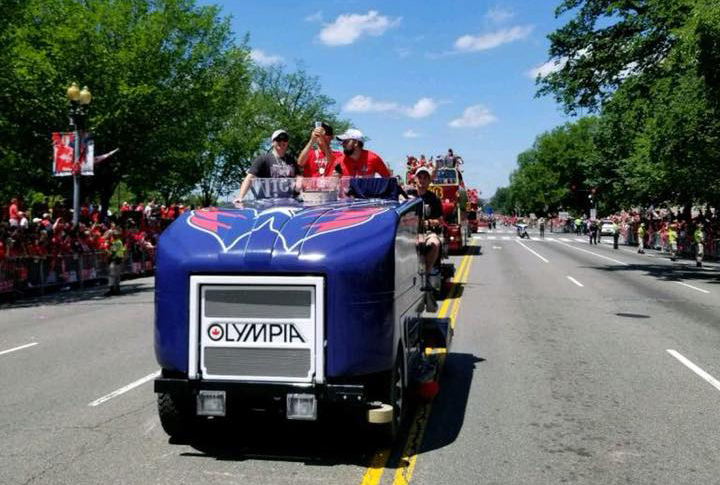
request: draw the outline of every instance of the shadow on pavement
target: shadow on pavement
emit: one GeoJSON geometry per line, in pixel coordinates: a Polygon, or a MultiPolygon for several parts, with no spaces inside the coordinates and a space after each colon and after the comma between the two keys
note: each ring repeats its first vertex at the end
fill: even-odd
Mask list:
{"type": "Polygon", "coordinates": [[[703,268],[698,268],[693,265],[682,263],[675,263],[671,265],[665,264],[654,264],[631,264],[627,266],[594,266],[591,268],[603,271],[616,273],[632,271],[645,273],[647,275],[663,281],[693,281],[711,284],[720,284],[720,274],[716,271],[703,268]]]}
{"type": "Polygon", "coordinates": [[[325,466],[348,465],[367,466],[378,447],[373,443],[371,435],[352,419],[345,420],[335,416],[325,421],[309,422],[288,421],[283,418],[262,416],[251,419],[227,421],[209,426],[199,435],[184,443],[193,448],[196,452],[183,453],[182,456],[206,458],[225,461],[245,461],[250,460],[300,462],[308,465],[325,466]]]}
{"type": "Polygon", "coordinates": [[[440,392],[433,402],[423,441],[417,454],[441,448],[453,443],[457,438],[463,426],[472,379],[477,364],[486,360],[471,354],[450,352],[447,356],[440,381],[440,392]]]}
{"type": "Polygon", "coordinates": [[[467,246],[464,252],[461,253],[461,255],[466,255],[477,256],[482,255],[482,249],[481,245],[476,243],[477,244],[467,246]]]}
{"type": "Polygon", "coordinates": [[[81,289],[68,286],[66,290],[62,288],[56,292],[45,295],[40,295],[33,297],[27,297],[16,300],[10,300],[0,303],[0,310],[5,309],[13,309],[30,308],[42,305],[63,305],[88,301],[96,302],[105,301],[109,301],[116,302],[120,297],[129,295],[140,294],[154,291],[154,285],[134,280],[125,280],[121,285],[121,294],[113,296],[104,296],[108,288],[106,284],[86,287],[81,289]]]}
{"type": "MultiPolygon", "coordinates": [[[[218,422],[206,427],[202,433],[187,441],[169,443],[188,445],[195,450],[181,455],[227,461],[257,460],[299,462],[312,466],[353,465],[367,467],[374,454],[381,449],[376,438],[363,424],[352,418],[335,415],[316,422],[287,421],[282,418],[261,415],[255,418],[218,422]]],[[[446,358],[440,383],[441,391],[432,402],[431,413],[419,453],[443,447],[455,441],[463,425],[469,392],[476,363],[485,361],[470,354],[458,354],[450,353],[446,358]]],[[[425,406],[420,403],[411,403],[403,431],[391,451],[388,468],[396,466],[405,447],[417,410],[425,406]]]]}

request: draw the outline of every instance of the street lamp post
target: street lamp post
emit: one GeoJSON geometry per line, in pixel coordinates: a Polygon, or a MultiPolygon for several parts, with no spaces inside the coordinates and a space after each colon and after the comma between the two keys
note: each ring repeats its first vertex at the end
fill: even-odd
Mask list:
{"type": "Polygon", "coordinates": [[[90,104],[92,97],[90,90],[85,85],[81,91],[76,83],[72,83],[67,89],[66,94],[70,104],[69,111],[70,124],[73,130],[74,149],[73,160],[73,226],[77,226],[79,220],[80,204],[80,181],[81,171],[80,148],[80,136],[81,130],[85,128],[85,121],[87,116],[88,106],[90,104]]]}

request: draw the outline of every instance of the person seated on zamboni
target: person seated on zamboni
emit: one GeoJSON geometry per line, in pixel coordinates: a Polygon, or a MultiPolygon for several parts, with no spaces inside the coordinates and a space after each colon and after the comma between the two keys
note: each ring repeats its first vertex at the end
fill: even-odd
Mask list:
{"type": "Polygon", "coordinates": [[[424,234],[422,238],[422,242],[425,247],[424,259],[427,278],[436,275],[437,271],[436,263],[438,262],[440,254],[441,242],[437,232],[442,230],[443,219],[441,202],[437,195],[428,189],[431,181],[431,173],[427,167],[419,167],[415,173],[415,182],[419,198],[423,198],[423,203],[429,207],[430,212],[425,221],[424,234]]]}
{"type": "MultiPolygon", "coordinates": [[[[291,155],[287,151],[289,140],[289,134],[283,129],[279,129],[274,131],[271,137],[272,148],[266,153],[259,156],[253,161],[241,186],[238,195],[234,201],[235,205],[240,206],[251,187],[255,178],[291,178],[295,179],[302,175],[302,169],[297,163],[296,159],[291,155]]],[[[288,196],[294,192],[295,180],[289,187],[288,196]]]]}

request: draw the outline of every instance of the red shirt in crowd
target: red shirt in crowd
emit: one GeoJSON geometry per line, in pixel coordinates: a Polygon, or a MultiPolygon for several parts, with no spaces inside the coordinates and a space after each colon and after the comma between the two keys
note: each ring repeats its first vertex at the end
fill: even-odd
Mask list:
{"type": "Polygon", "coordinates": [[[333,159],[331,163],[329,163],[323,151],[319,149],[314,149],[309,152],[303,171],[304,177],[316,177],[332,175],[330,168],[334,167],[337,162],[343,157],[343,152],[331,151],[333,159]]]}
{"type": "Polygon", "coordinates": [[[12,220],[19,220],[18,215],[18,208],[16,203],[14,203],[9,206],[9,219],[12,220]]]}
{"type": "Polygon", "coordinates": [[[342,176],[360,177],[365,176],[373,176],[376,174],[386,178],[391,176],[382,159],[374,152],[367,150],[362,150],[360,156],[357,161],[349,156],[344,156],[336,163],[340,164],[342,176]]]}

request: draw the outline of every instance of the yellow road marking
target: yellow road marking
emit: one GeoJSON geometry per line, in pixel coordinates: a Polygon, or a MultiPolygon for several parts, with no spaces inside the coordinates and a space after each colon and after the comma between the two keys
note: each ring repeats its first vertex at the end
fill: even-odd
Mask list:
{"type": "MultiPolygon", "coordinates": [[[[424,405],[417,411],[402,458],[393,483],[408,483],[414,469],[417,453],[431,409],[431,402],[424,405]]],[[[362,485],[377,485],[381,478],[390,453],[390,449],[382,449],[374,455],[368,468],[363,477],[362,485]]],[[[444,301],[438,312],[438,318],[444,318],[452,304],[451,323],[454,329],[454,319],[459,308],[458,286],[454,286],[451,293],[444,301]]],[[[462,283],[467,277],[469,271],[470,254],[466,254],[463,258],[459,267],[452,280],[453,283],[462,283]]],[[[438,372],[442,371],[445,355],[440,355],[438,372]]],[[[435,351],[433,353],[445,354],[445,352],[435,351]]]]}
{"type": "MultiPolygon", "coordinates": [[[[456,320],[457,312],[458,314],[461,299],[461,295],[456,295],[453,305],[453,309],[450,315],[451,324],[451,328],[455,329],[456,320]]],[[[464,271],[461,275],[459,282],[464,284],[467,280],[469,274],[470,264],[467,264],[464,269],[464,271]]]]}
{"type": "Polygon", "coordinates": [[[373,457],[370,464],[363,477],[361,485],[373,485],[379,483],[380,479],[382,475],[389,455],[390,449],[383,449],[376,453],[373,457]]]}
{"type": "MultiPolygon", "coordinates": [[[[432,401],[420,406],[416,413],[403,454],[401,458],[392,483],[394,485],[407,485],[410,483],[417,459],[417,454],[421,445],[427,423],[431,413],[432,407],[432,401]]],[[[465,266],[461,265],[461,269],[456,275],[455,282],[464,283],[468,278],[470,265],[469,260],[469,255],[464,256],[468,262],[465,266]]],[[[453,310],[450,317],[453,328],[456,316],[459,309],[460,298],[455,291],[453,296],[456,298],[453,306],[453,310]]],[[[440,353],[439,357],[438,374],[438,379],[441,374],[447,353],[440,353]]]]}
{"type": "MultiPolygon", "coordinates": [[[[457,287],[453,287],[452,291],[443,302],[438,312],[438,318],[444,318],[447,313],[449,307],[455,300],[455,296],[457,292],[457,287]]],[[[469,253],[461,261],[459,268],[457,269],[453,278],[451,281],[455,283],[459,282],[462,274],[469,260],[469,253]]]]}
{"type": "MultiPolygon", "coordinates": [[[[412,474],[417,454],[417,450],[420,445],[426,424],[427,419],[430,415],[431,403],[421,405],[416,413],[399,467],[396,473],[393,483],[408,483],[412,474]],[[400,475],[401,470],[410,470],[405,475],[400,475]],[[411,440],[414,435],[417,439],[411,440]],[[399,475],[401,480],[408,481],[398,481],[399,475]]],[[[369,466],[363,476],[362,485],[377,485],[380,481],[389,457],[390,449],[386,448],[380,450],[373,455],[369,466]]],[[[460,304],[454,305],[460,299],[456,297],[459,286],[454,286],[451,293],[443,302],[437,314],[438,318],[444,318],[452,303],[453,307],[452,315],[456,314],[460,304]]],[[[461,278],[466,278],[469,271],[470,254],[466,254],[463,258],[451,281],[456,284],[465,281],[461,278]]],[[[445,349],[435,349],[433,353],[444,354],[439,356],[438,376],[442,369],[446,353],[445,349]]],[[[451,316],[451,323],[454,329],[454,316],[451,316]]],[[[473,240],[470,245],[474,244],[473,240]]]]}

